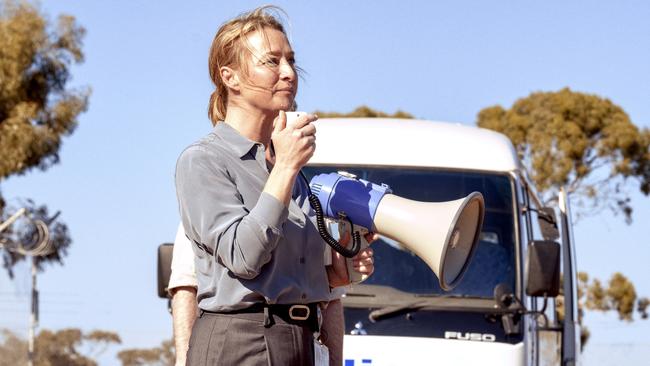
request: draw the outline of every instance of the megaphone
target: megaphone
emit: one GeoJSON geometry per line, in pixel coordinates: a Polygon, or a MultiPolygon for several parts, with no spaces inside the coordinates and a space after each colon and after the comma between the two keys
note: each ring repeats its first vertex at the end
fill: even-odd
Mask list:
{"type": "MultiPolygon", "coordinates": [[[[318,199],[316,206],[321,206],[317,212],[322,208],[322,215],[333,219],[350,221],[355,227],[361,227],[387,237],[400,243],[423,260],[438,277],[441,288],[447,291],[453,289],[459,282],[466,271],[477,246],[482,226],[485,208],[482,193],[474,192],[461,199],[445,202],[420,202],[393,195],[389,185],[372,183],[345,172],[315,175],[310,182],[313,200],[318,199]]],[[[350,263],[347,269],[352,276],[357,271],[350,271],[350,263]]],[[[351,277],[352,282],[360,282],[358,278],[351,277]]]]}

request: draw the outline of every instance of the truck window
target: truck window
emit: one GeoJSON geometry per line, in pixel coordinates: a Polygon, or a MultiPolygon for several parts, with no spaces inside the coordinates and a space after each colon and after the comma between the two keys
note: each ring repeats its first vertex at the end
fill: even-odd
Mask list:
{"type": "Polygon", "coordinates": [[[396,195],[417,201],[438,202],[459,199],[474,191],[480,191],[484,196],[486,207],[485,218],[479,246],[467,272],[457,287],[448,293],[439,288],[436,276],[425,263],[401,245],[387,238],[383,238],[372,245],[375,253],[375,273],[363,284],[388,286],[407,292],[426,295],[453,295],[470,297],[493,298],[493,288],[500,283],[504,283],[515,289],[515,241],[513,207],[513,185],[509,176],[505,174],[390,167],[380,167],[366,168],[339,166],[311,166],[304,169],[308,179],[317,174],[344,170],[371,182],[388,184],[396,195]]]}

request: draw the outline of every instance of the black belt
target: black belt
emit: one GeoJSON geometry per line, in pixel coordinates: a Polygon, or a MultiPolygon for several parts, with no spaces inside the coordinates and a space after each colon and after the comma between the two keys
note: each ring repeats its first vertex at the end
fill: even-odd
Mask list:
{"type": "Polygon", "coordinates": [[[271,304],[257,303],[247,308],[230,311],[222,311],[216,312],[212,311],[208,311],[201,309],[202,313],[227,315],[246,314],[253,314],[258,313],[264,315],[262,318],[266,327],[273,325],[273,316],[277,316],[286,323],[309,327],[314,332],[319,331],[319,303],[297,304],[271,304]]]}

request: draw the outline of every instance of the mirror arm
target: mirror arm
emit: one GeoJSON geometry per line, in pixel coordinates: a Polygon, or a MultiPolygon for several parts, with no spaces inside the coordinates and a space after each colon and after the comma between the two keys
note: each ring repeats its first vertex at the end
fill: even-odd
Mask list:
{"type": "Polygon", "coordinates": [[[553,216],[542,210],[536,209],[529,206],[523,206],[522,208],[522,212],[525,213],[529,212],[533,212],[537,213],[539,219],[542,219],[548,223],[557,226],[557,222],[555,218],[553,216]]]}
{"type": "Polygon", "coordinates": [[[495,288],[495,300],[498,307],[506,309],[510,307],[514,302],[517,306],[513,313],[507,313],[502,315],[502,325],[507,336],[508,335],[517,334],[521,332],[519,322],[514,320],[516,316],[531,315],[537,320],[539,317],[543,317],[544,324],[539,328],[547,330],[555,330],[549,327],[549,323],[547,315],[545,314],[548,304],[548,297],[547,293],[544,293],[543,298],[543,304],[542,309],[534,311],[528,310],[521,300],[513,293],[508,290],[505,286],[498,285],[495,288]]]}

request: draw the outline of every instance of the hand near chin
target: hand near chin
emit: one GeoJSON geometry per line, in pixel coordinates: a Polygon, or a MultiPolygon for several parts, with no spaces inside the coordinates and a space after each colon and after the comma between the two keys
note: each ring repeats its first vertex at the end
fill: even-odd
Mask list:
{"type": "Polygon", "coordinates": [[[291,126],[286,126],[286,112],[280,111],[278,116],[274,121],[274,129],[271,138],[275,152],[275,166],[279,166],[295,170],[302,168],[309,160],[315,151],[316,131],[315,127],[311,122],[317,120],[317,116],[310,114],[305,114],[299,117],[291,126]]]}
{"type": "MultiPolygon", "coordinates": [[[[339,287],[351,284],[347,268],[346,258],[337,252],[332,250],[332,265],[327,266],[326,269],[330,287],[339,287]]],[[[374,272],[374,253],[371,247],[367,247],[361,250],[360,250],[358,254],[352,258],[354,270],[362,274],[364,280],[374,272]]],[[[365,239],[369,244],[375,241],[379,238],[378,234],[369,232],[365,235],[365,239]]],[[[339,242],[343,246],[347,247],[351,239],[350,234],[346,232],[339,242]]]]}

